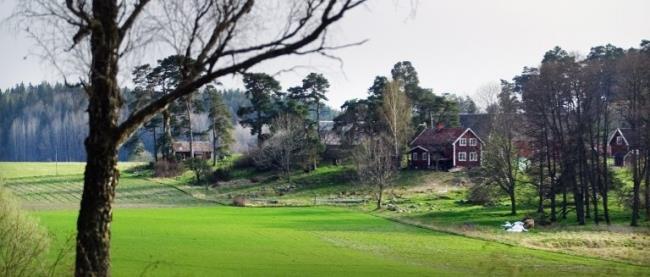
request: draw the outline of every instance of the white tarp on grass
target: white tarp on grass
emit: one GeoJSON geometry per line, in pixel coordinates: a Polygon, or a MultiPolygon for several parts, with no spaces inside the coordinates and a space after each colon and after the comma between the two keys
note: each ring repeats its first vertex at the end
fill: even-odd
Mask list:
{"type": "Polygon", "coordinates": [[[508,222],[510,221],[506,221],[504,225],[502,225],[506,231],[511,232],[525,232],[529,231],[525,228],[524,227],[524,223],[520,221],[519,221],[512,223],[508,222]]]}

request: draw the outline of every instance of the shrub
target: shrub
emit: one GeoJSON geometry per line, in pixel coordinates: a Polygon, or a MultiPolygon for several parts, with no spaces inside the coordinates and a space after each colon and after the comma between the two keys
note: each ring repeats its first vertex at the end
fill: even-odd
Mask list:
{"type": "Polygon", "coordinates": [[[181,175],[184,171],[185,170],[182,164],[174,161],[160,160],[154,164],[154,176],[157,177],[173,177],[181,175]]]}
{"type": "Polygon", "coordinates": [[[234,197],[232,202],[233,206],[241,207],[245,207],[247,202],[245,197],[240,195],[234,197]]]}
{"type": "Polygon", "coordinates": [[[481,205],[486,206],[495,206],[498,202],[498,192],[492,187],[488,185],[482,184],[476,184],[470,188],[468,194],[467,199],[469,203],[481,205]]]}
{"type": "Polygon", "coordinates": [[[20,209],[18,204],[14,199],[10,192],[3,188],[0,183],[0,276],[43,276],[47,275],[47,268],[44,262],[46,253],[49,246],[49,239],[46,232],[35,220],[28,216],[20,209]]]}
{"type": "Polygon", "coordinates": [[[211,169],[211,167],[207,162],[206,160],[198,158],[192,158],[185,161],[187,167],[194,172],[195,176],[195,182],[196,184],[200,184],[211,169]]]}
{"type": "Polygon", "coordinates": [[[230,181],[232,178],[232,173],[230,168],[217,168],[212,174],[212,182],[225,181],[230,181]]]}
{"type": "Polygon", "coordinates": [[[233,163],[233,168],[236,169],[242,169],[254,167],[254,162],[252,156],[253,152],[246,152],[248,153],[244,153],[242,156],[235,158],[235,159],[233,163]]]}

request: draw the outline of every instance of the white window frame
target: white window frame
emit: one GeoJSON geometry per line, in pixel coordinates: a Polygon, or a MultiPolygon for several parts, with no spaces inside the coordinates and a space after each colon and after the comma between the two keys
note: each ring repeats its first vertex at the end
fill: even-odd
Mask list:
{"type": "Polygon", "coordinates": [[[418,159],[418,152],[413,152],[412,155],[412,160],[417,161],[418,159]]]}
{"type": "Polygon", "coordinates": [[[470,138],[469,141],[469,146],[477,146],[477,139],[475,138],[470,138]]]}
{"type": "Polygon", "coordinates": [[[624,141],[622,136],[617,136],[616,140],[616,144],[618,145],[622,145],[625,143],[623,143],[624,141]]]}
{"type": "Polygon", "coordinates": [[[458,161],[466,161],[467,157],[467,153],[465,152],[459,152],[458,155],[458,161]]]}
{"type": "Polygon", "coordinates": [[[469,161],[478,161],[478,157],[477,152],[470,152],[469,155],[469,161]]]}
{"type": "Polygon", "coordinates": [[[466,138],[460,138],[459,142],[459,146],[466,146],[467,144],[466,138]]]}

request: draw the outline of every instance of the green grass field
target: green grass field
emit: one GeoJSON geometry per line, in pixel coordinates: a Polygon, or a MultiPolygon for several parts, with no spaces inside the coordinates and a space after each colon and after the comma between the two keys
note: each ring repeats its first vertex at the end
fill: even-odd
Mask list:
{"type": "MultiPolygon", "coordinates": [[[[397,223],[370,215],[339,208],[259,208],[195,207],[189,208],[146,209],[124,209],[115,211],[113,228],[113,270],[115,276],[134,276],[142,274],[149,276],[286,276],[467,276],[473,275],[580,276],[640,276],[648,273],[648,268],[509,246],[426,230],[397,223]]],[[[72,234],[76,214],[72,211],[47,211],[35,213],[50,230],[57,235],[56,248],[64,247],[66,238],[72,234]]]]}
{"type": "MultiPolygon", "coordinates": [[[[84,163],[61,163],[57,165],[53,163],[14,163],[0,162],[0,178],[3,178],[7,188],[11,189],[13,193],[21,199],[24,207],[31,209],[66,208],[76,208],[79,203],[83,186],[83,177],[84,163]]],[[[201,204],[201,201],[184,192],[184,187],[179,183],[183,178],[176,179],[156,180],[150,179],[134,169],[138,163],[120,163],[121,175],[117,190],[116,205],[121,206],[144,206],[148,207],[159,206],[181,206],[201,204]]]]}
{"type": "MultiPolygon", "coordinates": [[[[400,211],[372,211],[373,202],[361,202],[347,208],[317,206],[313,207],[237,208],[215,205],[214,200],[226,204],[233,195],[272,200],[282,205],[310,205],[314,196],[323,199],[371,199],[372,188],[358,184],[348,167],[323,166],[313,173],[296,173],[291,185],[266,173],[261,174],[246,170],[233,172],[234,179],[209,189],[188,185],[191,173],[175,178],[157,179],[134,163],[120,163],[121,176],[117,191],[113,228],[113,268],[115,276],[243,276],[331,276],[335,275],[374,276],[488,275],[537,276],[553,274],[564,276],[650,276],[650,263],[646,250],[650,245],[650,234],[647,227],[632,229],[624,226],[629,213],[612,205],[617,225],[609,227],[578,226],[569,219],[551,227],[540,227],[523,234],[506,233],[498,227],[504,221],[518,218],[507,215],[510,207],[503,205],[488,208],[464,203],[466,179],[462,173],[441,173],[421,171],[404,171],[386,194],[386,201],[398,206],[400,211]]],[[[74,253],[70,239],[74,237],[75,222],[83,178],[83,163],[0,163],[0,182],[12,191],[52,234],[53,242],[49,255],[54,260],[61,250],[68,254],[56,275],[70,275],[74,253]]],[[[522,203],[521,213],[525,214],[535,208],[522,203]]]]}

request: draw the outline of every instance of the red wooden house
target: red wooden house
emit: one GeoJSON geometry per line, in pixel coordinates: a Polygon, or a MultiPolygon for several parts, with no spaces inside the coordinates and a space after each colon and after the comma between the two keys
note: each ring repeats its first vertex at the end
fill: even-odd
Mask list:
{"type": "Polygon", "coordinates": [[[638,136],[632,132],[632,129],[618,128],[610,134],[608,142],[608,152],[610,156],[614,159],[614,166],[624,166],[625,164],[626,156],[637,146],[638,140],[638,136]]]}
{"type": "Polygon", "coordinates": [[[443,124],[439,124],[434,128],[429,128],[425,129],[409,144],[408,159],[408,163],[411,168],[430,169],[447,170],[454,167],[462,167],[466,168],[477,167],[481,166],[481,154],[483,141],[480,138],[471,128],[445,128],[443,124]]]}

